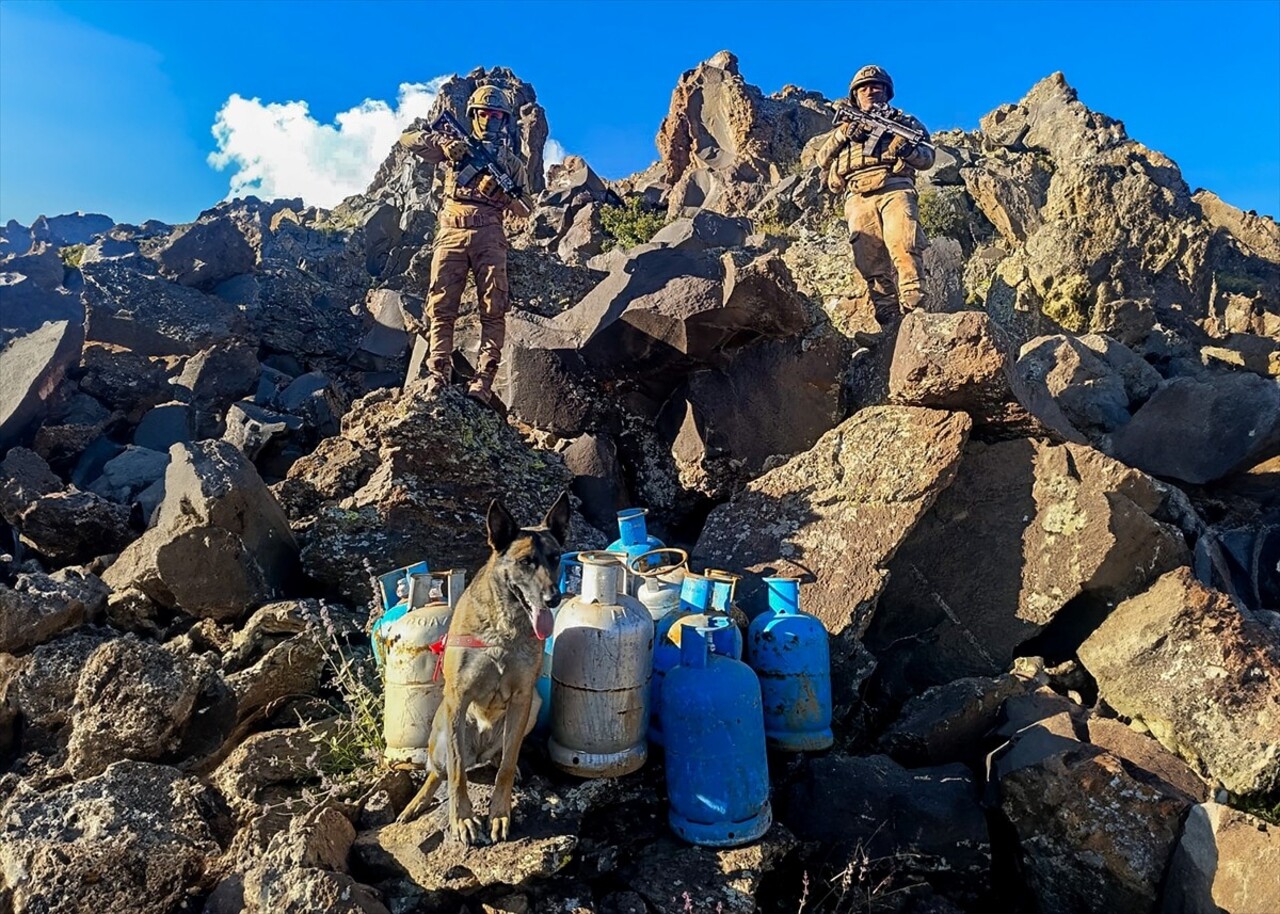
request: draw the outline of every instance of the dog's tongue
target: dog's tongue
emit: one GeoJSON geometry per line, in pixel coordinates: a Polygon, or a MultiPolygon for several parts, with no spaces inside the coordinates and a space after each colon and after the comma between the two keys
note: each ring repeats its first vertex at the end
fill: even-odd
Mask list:
{"type": "Polygon", "coordinates": [[[534,635],[540,640],[545,640],[551,636],[554,628],[554,616],[549,608],[543,607],[537,611],[533,618],[534,635]]]}

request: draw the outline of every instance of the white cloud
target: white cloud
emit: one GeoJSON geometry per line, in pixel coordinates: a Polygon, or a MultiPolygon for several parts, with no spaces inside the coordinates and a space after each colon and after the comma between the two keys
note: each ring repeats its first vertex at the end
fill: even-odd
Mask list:
{"type": "Polygon", "coordinates": [[[332,207],[348,195],[363,192],[404,128],[416,118],[426,116],[447,76],[442,76],[425,83],[401,83],[394,108],[385,101],[370,99],[336,116],[333,124],[321,124],[310,114],[307,102],[266,103],[232,94],[219,111],[212,131],[219,149],[208,156],[208,163],[218,171],[234,167],[227,199],[251,194],[265,199],[300,197],[309,205],[332,207]]]}
{"type": "Polygon", "coordinates": [[[553,138],[548,138],[543,147],[543,158],[544,170],[549,169],[553,165],[558,164],[563,161],[568,153],[565,149],[562,144],[553,138]]]}

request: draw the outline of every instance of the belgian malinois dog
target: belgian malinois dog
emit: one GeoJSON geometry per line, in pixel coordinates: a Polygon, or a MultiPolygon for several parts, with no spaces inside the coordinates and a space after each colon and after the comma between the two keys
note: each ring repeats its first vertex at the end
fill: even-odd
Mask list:
{"type": "Polygon", "coordinates": [[[521,528],[498,499],[489,504],[486,533],[493,553],[463,593],[452,617],[442,656],[443,699],[433,721],[429,744],[426,782],[398,819],[404,823],[418,816],[432,800],[444,778],[448,782],[450,833],[468,845],[484,840],[480,820],[475,816],[467,789],[466,770],[501,757],[489,809],[489,839],[497,842],[509,837],[512,793],[520,747],[536,718],[536,682],[542,666],[545,639],[552,634],[554,618],[550,610],[559,603],[558,568],[571,517],[567,493],[562,493],[539,527],[521,528]]]}

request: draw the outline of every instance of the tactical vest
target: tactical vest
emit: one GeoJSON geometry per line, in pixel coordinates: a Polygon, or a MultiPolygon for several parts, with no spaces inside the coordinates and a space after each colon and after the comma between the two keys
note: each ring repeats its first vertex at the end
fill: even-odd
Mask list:
{"type": "MultiPolygon", "coordinates": [[[[463,186],[458,183],[459,166],[446,160],[444,164],[443,191],[444,208],[445,212],[463,213],[480,217],[487,214],[483,211],[493,211],[499,220],[509,201],[507,195],[499,191],[494,196],[486,196],[476,189],[475,185],[479,179],[472,181],[470,186],[463,186]],[[475,208],[484,208],[479,213],[475,208]]],[[[498,148],[496,155],[503,168],[518,182],[523,182],[523,167],[519,159],[509,147],[503,145],[498,148]]]]}
{"type": "MultiPolygon", "coordinates": [[[[894,137],[886,132],[878,141],[871,155],[864,154],[864,145],[862,141],[851,140],[842,147],[830,165],[830,172],[842,178],[849,192],[863,194],[886,189],[913,188],[916,170],[904,161],[895,159],[886,155],[887,146],[894,137]]],[[[894,119],[914,127],[921,126],[915,119],[894,108],[892,115],[894,119]]]]}

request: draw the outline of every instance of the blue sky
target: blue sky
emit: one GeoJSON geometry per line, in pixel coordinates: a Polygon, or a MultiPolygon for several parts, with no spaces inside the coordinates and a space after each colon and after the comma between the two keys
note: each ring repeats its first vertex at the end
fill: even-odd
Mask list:
{"type": "Polygon", "coordinates": [[[399,121],[430,101],[432,79],[481,66],[507,65],[536,87],[556,142],[612,179],[642,169],[657,158],[654,137],[680,74],[725,47],[737,54],[745,80],[771,93],[790,83],[834,97],[843,94],[853,71],[864,62],[878,62],[895,76],[899,103],[932,129],[975,128],[981,116],[1002,103],[1016,101],[1041,77],[1061,69],[1087,106],[1123,120],[1131,136],[1175,159],[1191,187],[1205,186],[1239,207],[1280,215],[1280,0],[1216,2],[675,3],[283,2],[147,2],[0,0],[0,222],[81,210],[107,213],[119,221],[188,221],[229,194],[233,180],[317,199],[359,184],[388,150],[399,121]],[[209,161],[220,150],[226,167],[218,171],[209,161]]]}

